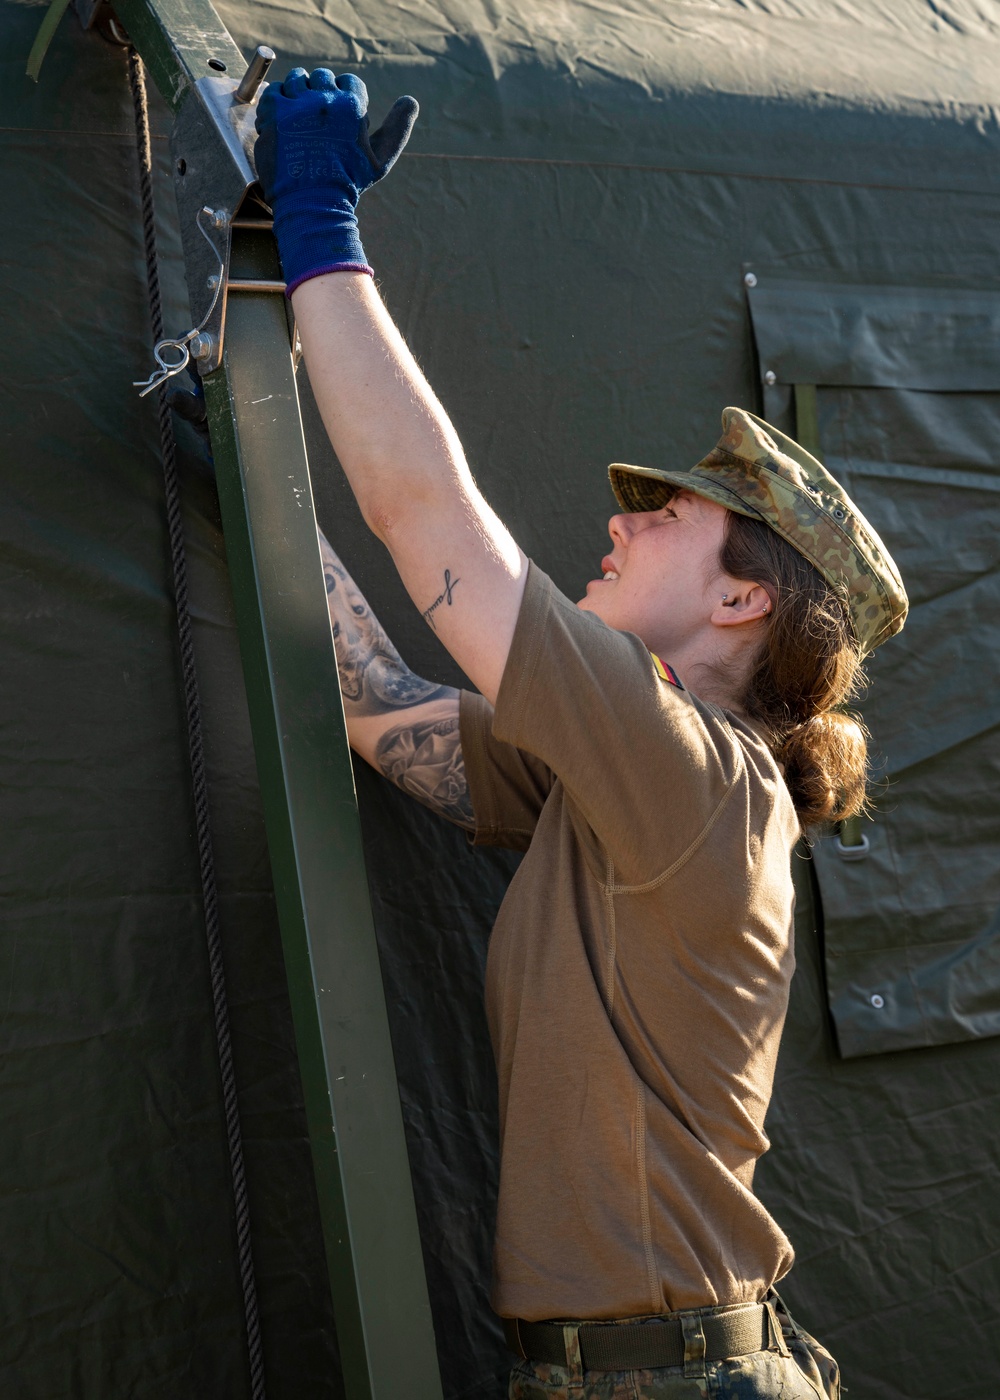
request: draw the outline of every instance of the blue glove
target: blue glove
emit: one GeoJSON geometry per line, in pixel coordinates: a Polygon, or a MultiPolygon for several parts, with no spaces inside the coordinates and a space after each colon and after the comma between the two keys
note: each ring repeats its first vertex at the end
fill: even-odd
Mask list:
{"type": "Polygon", "coordinates": [[[360,195],[387,173],[405,146],[419,111],[416,100],[408,96],[397,99],[382,126],[369,136],[368,97],[364,82],[352,74],[337,76],[322,67],[307,75],[303,68],[295,68],[282,83],[269,84],[260,99],[255,122],[258,135],[255,150],[256,168],[266,201],[270,204],[288,295],[307,279],[335,270],[357,270],[372,273],[359,238],[356,208],[360,195]]]}

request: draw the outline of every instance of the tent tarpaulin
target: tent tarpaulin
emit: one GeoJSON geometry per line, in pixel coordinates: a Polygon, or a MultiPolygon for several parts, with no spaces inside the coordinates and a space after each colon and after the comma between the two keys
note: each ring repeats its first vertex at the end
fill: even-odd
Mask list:
{"type": "Polygon", "coordinates": [[[863,858],[832,837],[818,842],[813,855],[822,896],[828,995],[842,1055],[854,1056],[1000,1034],[1000,863],[997,859],[997,796],[1000,773],[1000,556],[996,540],[1000,477],[1000,295],[994,287],[863,285],[788,279],[759,270],[749,297],[767,410],[777,421],[782,409],[782,386],[810,384],[817,390],[818,437],[826,465],[885,532],[910,593],[911,611],[901,638],[871,659],[872,692],[863,705],[879,769],[863,858]]]}
{"type": "MultiPolygon", "coordinates": [[[[1000,134],[995,118],[1000,26],[977,0],[891,0],[863,7],[846,0],[629,0],[614,7],[584,3],[256,3],[234,0],[219,9],[244,51],[269,41],[281,59],[362,71],[377,115],[407,89],[423,104],[411,151],[365,202],[365,242],[387,300],[456,423],[483,489],[529,554],[573,597],[604,552],[609,460],[689,465],[714,442],[725,403],[762,404],[744,276],[748,265],[819,284],[996,291],[1000,134]]],[[[5,701],[0,724],[5,857],[1,882],[0,1234],[9,1264],[0,1281],[0,1391],[16,1400],[247,1394],[239,1293],[197,885],[152,409],[130,387],[151,370],[137,189],[123,55],[66,18],[35,88],[22,75],[40,7],[2,0],[4,202],[2,384],[5,701]]],[[[815,869],[800,861],[799,964],[758,1189],[799,1249],[787,1300],[841,1357],[851,1392],[868,1400],[972,1400],[1000,1367],[996,1090],[1000,1036],[842,1060],[828,1013],[823,940],[838,939],[836,896],[818,850],[815,869]]],[[[944,393],[850,384],[818,395],[823,447],[901,558],[913,536],[915,626],[879,658],[865,710],[886,756],[912,767],[904,828],[913,941],[954,877],[987,888],[981,864],[950,862],[967,837],[994,867],[1000,839],[983,750],[986,652],[997,648],[973,602],[996,566],[990,383],[944,393]],[[948,474],[947,548],[936,549],[934,473],[948,474]],[[946,416],[920,428],[930,396],[946,416]]],[[[486,1305],[495,1171],[495,1089],[480,1005],[484,945],[512,860],[467,848],[464,837],[359,768],[368,866],[445,1384],[449,1400],[498,1398],[508,1359],[486,1305]]],[[[188,434],[182,464],[229,976],[270,1396],[339,1395],[335,1350],[212,473],[188,434]]],[[[361,524],[305,394],[319,517],[411,665],[440,681],[461,681],[361,524]]],[[[187,329],[161,111],[154,139],[169,329],[187,329]]],[[[881,893],[847,930],[860,958],[881,944],[881,893]]]]}

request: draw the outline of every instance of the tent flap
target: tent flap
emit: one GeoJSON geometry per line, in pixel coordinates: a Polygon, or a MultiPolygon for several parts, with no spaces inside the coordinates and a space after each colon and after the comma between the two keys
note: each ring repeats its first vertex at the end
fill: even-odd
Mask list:
{"type": "Polygon", "coordinates": [[[1000,290],[926,286],[875,286],[826,281],[798,281],[752,268],[756,282],[748,291],[762,374],[784,383],[894,387],[935,391],[1000,391],[1000,290]]]}
{"type": "Polygon", "coordinates": [[[824,928],[827,993],[841,1055],[847,1058],[1000,1035],[1000,879],[995,858],[1000,704],[1000,580],[995,543],[996,492],[1000,482],[1000,361],[1000,296],[995,292],[770,279],[762,272],[748,293],[762,376],[776,373],[764,404],[779,408],[782,425],[796,432],[794,400],[780,385],[818,384],[816,425],[824,461],[882,535],[899,566],[912,603],[906,626],[869,664],[871,686],[861,700],[875,771],[870,817],[863,822],[864,851],[845,849],[835,833],[816,842],[813,854],[824,928]]]}

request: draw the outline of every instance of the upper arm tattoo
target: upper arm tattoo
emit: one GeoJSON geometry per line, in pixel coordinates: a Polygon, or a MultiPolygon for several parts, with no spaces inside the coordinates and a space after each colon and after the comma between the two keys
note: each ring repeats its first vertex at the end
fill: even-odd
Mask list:
{"type": "Polygon", "coordinates": [[[376,762],[380,771],[398,786],[436,812],[468,830],[475,830],[475,819],[466,774],[460,739],[458,712],[397,725],[382,736],[376,748],[376,762]]]}
{"type": "Polygon", "coordinates": [[[434,614],[443,603],[452,606],[454,589],[461,580],[452,576],[450,568],[445,568],[443,578],[443,590],[422,614],[423,618],[428,622],[435,631],[437,630],[434,614]]]}

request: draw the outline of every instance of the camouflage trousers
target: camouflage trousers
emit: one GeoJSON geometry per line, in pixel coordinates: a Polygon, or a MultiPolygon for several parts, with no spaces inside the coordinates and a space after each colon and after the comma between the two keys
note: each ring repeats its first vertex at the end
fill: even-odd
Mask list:
{"type": "MultiPolygon", "coordinates": [[[[840,1400],[839,1368],[831,1355],[790,1317],[780,1300],[773,1293],[771,1299],[781,1325],[782,1339],[772,1349],[722,1361],[690,1363],[680,1366],[618,1372],[585,1371],[579,1363],[569,1367],[521,1360],[511,1373],[507,1400],[840,1400]]],[[[573,1326],[566,1327],[568,1360],[580,1354],[573,1326]]]]}

